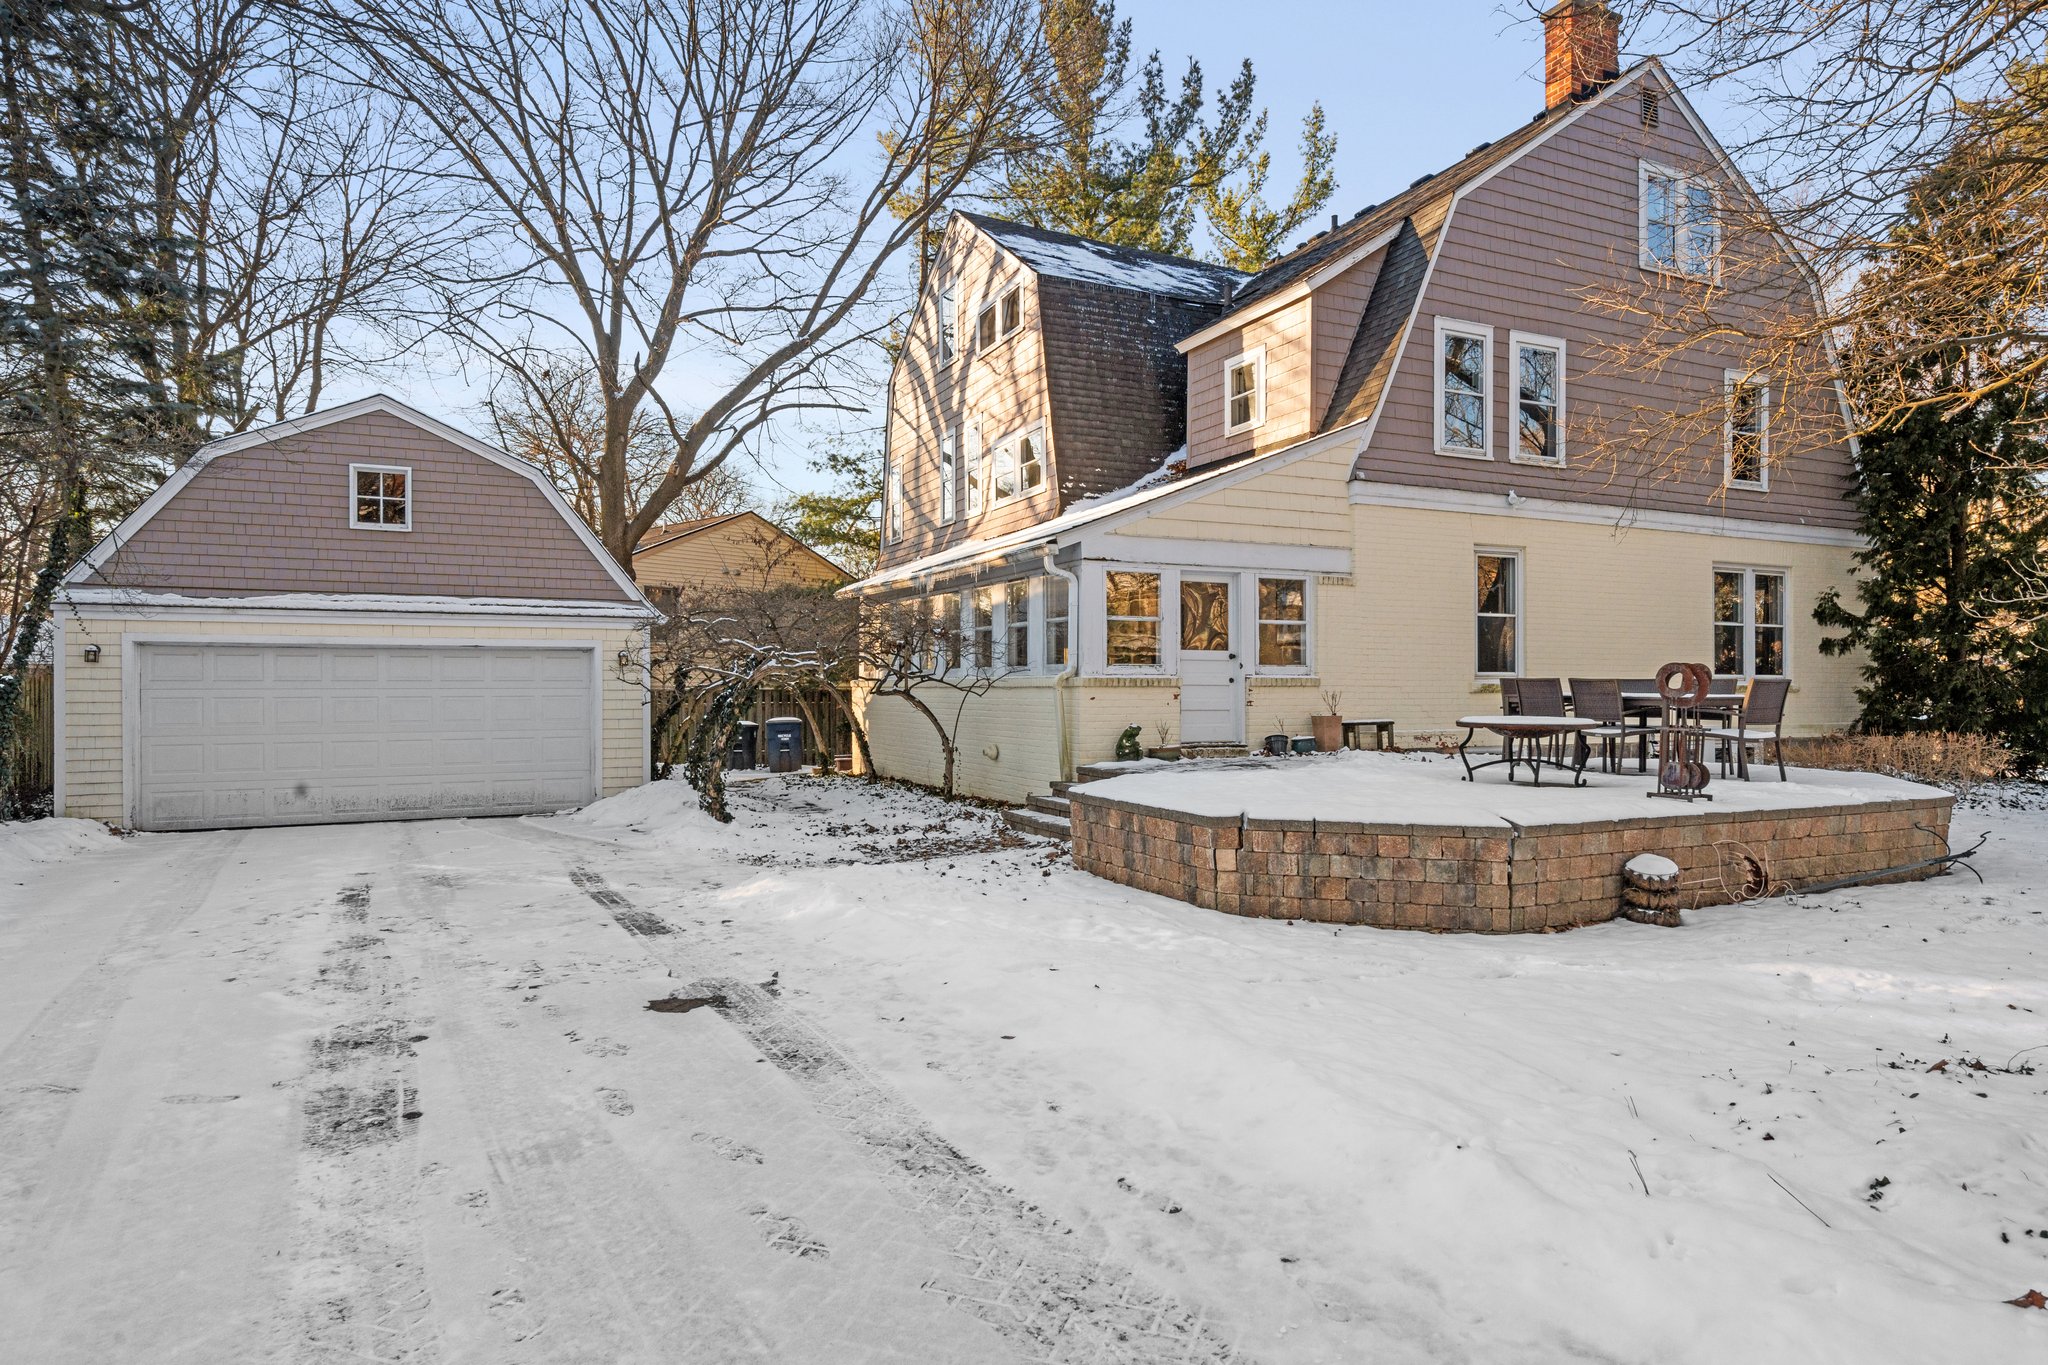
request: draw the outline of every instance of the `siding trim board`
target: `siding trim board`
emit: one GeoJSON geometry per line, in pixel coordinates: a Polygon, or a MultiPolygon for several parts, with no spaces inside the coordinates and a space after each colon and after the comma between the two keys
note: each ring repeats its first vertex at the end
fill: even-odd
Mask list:
{"type": "Polygon", "coordinates": [[[1862,549],[1867,543],[1858,532],[1842,529],[1635,508],[1627,505],[1521,497],[1511,505],[1499,494],[1354,479],[1349,483],[1349,502],[1354,505],[1372,505],[1604,525],[1620,530],[1670,531],[1722,537],[1862,549]]]}

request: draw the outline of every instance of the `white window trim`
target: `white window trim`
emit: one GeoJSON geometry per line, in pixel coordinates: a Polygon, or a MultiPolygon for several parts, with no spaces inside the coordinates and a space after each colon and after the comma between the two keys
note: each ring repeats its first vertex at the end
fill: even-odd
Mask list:
{"type": "Polygon", "coordinates": [[[396,532],[408,532],[412,529],[416,487],[412,468],[406,466],[360,463],[350,463],[348,478],[348,525],[353,529],[396,532]],[[356,518],[356,484],[358,472],[399,473],[405,475],[406,491],[404,502],[405,520],[400,524],[363,522],[356,518]]]}
{"type": "Polygon", "coordinates": [[[1050,479],[1046,477],[1046,452],[1043,423],[1034,423],[1010,433],[986,448],[987,465],[984,492],[984,507],[1033,498],[1050,487],[1050,479]],[[1041,482],[1036,489],[1025,489],[1023,482],[1022,442],[1028,438],[1036,443],[1041,482]],[[1014,490],[1006,495],[997,495],[996,472],[998,462],[1007,453],[1011,458],[1014,490]]]}
{"type": "Polygon", "coordinates": [[[960,432],[959,427],[948,427],[941,432],[939,455],[940,498],[939,525],[949,525],[956,519],[958,508],[958,487],[960,432]]]}
{"type": "Polygon", "coordinates": [[[969,478],[968,496],[965,501],[964,518],[974,518],[983,515],[990,505],[988,479],[987,448],[982,439],[982,430],[980,421],[969,421],[964,428],[966,439],[962,451],[963,467],[969,478]]]}
{"type": "Polygon", "coordinates": [[[1474,608],[1472,641],[1474,652],[1472,657],[1474,678],[1483,682],[1496,682],[1501,679],[1523,676],[1527,665],[1527,643],[1525,629],[1528,588],[1525,554],[1521,548],[1483,545],[1474,545],[1471,560],[1473,570],[1468,597],[1474,608]],[[1477,622],[1479,617],[1478,602],[1477,559],[1482,556],[1498,557],[1512,559],[1516,563],[1513,621],[1514,645],[1514,669],[1509,672],[1487,672],[1479,669],[1477,622]]]}
{"type": "Polygon", "coordinates": [[[1702,281],[1718,285],[1722,279],[1721,245],[1721,194],[1718,186],[1704,175],[1690,173],[1642,159],[1639,163],[1638,196],[1639,264],[1645,271],[1678,279],[1702,281]],[[1687,252],[1684,235],[1674,240],[1678,261],[1668,265],[1654,257],[1649,248],[1648,183],[1652,174],[1673,180],[1681,195],[1690,186],[1705,186],[1710,197],[1715,225],[1715,249],[1710,259],[1708,270],[1696,272],[1684,268],[1687,252]]]}
{"type": "MultiPolygon", "coordinates": [[[[1716,561],[1711,572],[1741,574],[1744,580],[1741,593],[1743,672],[1735,675],[1716,673],[1716,678],[1736,678],[1747,680],[1758,677],[1791,679],[1794,646],[1793,575],[1789,567],[1770,565],[1725,563],[1716,561]],[[1760,675],[1755,672],[1756,635],[1757,622],[1753,618],[1755,578],[1758,574],[1775,575],[1783,581],[1785,618],[1778,628],[1782,631],[1785,673],[1760,675]]],[[[1709,659],[1716,657],[1710,632],[1721,623],[1714,615],[1710,595],[1709,659]]]]}
{"type": "Polygon", "coordinates": [[[1075,617],[1079,583],[1049,573],[1038,577],[1034,609],[1038,616],[1034,624],[1033,657],[1044,671],[1057,673],[1068,664],[1054,657],[1051,647],[1050,629],[1054,618],[1050,611],[1052,584],[1056,581],[1067,587],[1067,610],[1060,619],[1065,624],[1068,662],[1075,658],[1078,644],[1075,617]]]}
{"type": "Polygon", "coordinates": [[[957,286],[947,282],[936,291],[937,307],[937,351],[940,364],[947,367],[959,360],[965,348],[961,344],[959,325],[959,300],[957,286]],[[949,346],[946,335],[949,310],[952,316],[952,338],[949,346]]]}
{"type": "Polygon", "coordinates": [[[1262,570],[1241,575],[1241,589],[1248,603],[1251,637],[1247,642],[1248,648],[1239,650],[1240,655],[1249,659],[1248,672],[1255,676],[1285,677],[1296,676],[1315,676],[1316,656],[1316,612],[1317,576],[1312,573],[1262,570]],[[1287,579],[1302,582],[1304,586],[1303,663],[1299,665],[1264,665],[1259,658],[1258,629],[1264,622],[1258,600],[1258,586],[1261,579],[1287,579]]]}
{"type": "Polygon", "coordinates": [[[1266,347],[1260,346],[1240,352],[1226,360],[1222,374],[1224,435],[1233,435],[1259,427],[1265,422],[1267,413],[1267,370],[1266,347]],[[1254,366],[1253,412],[1249,421],[1233,425],[1230,418],[1232,402],[1231,382],[1233,373],[1248,364],[1254,366]]]}
{"type": "Polygon", "coordinates": [[[889,544],[899,543],[904,535],[904,484],[900,467],[895,461],[889,461],[886,489],[887,506],[884,512],[884,532],[889,544]]]}
{"type": "Polygon", "coordinates": [[[1102,611],[1089,611],[1090,639],[1095,648],[1095,657],[1101,660],[1100,676],[1172,676],[1177,670],[1178,614],[1178,572],[1156,565],[1132,563],[1094,565],[1086,580],[1089,601],[1101,605],[1102,611]],[[1107,575],[1112,572],[1126,572],[1154,575],[1158,580],[1157,624],[1157,661],[1152,664],[1110,664],[1107,651],[1107,575]]]}
{"type": "Polygon", "coordinates": [[[1566,467],[1567,351],[1564,339],[1510,330],[1509,338],[1510,363],[1508,367],[1510,382],[1508,400],[1511,405],[1510,432],[1508,438],[1508,454],[1510,462],[1543,468],[1561,468],[1566,467]],[[1520,351],[1524,346],[1553,350],[1557,357],[1557,380],[1555,400],[1555,457],[1547,460],[1524,456],[1520,452],[1520,351]]]}
{"type": "Polygon", "coordinates": [[[1495,398],[1493,390],[1495,362],[1492,326],[1439,317],[1435,319],[1435,340],[1432,360],[1433,416],[1433,441],[1435,453],[1459,458],[1491,460],[1495,398]],[[1481,340],[1483,344],[1484,374],[1482,393],[1482,446],[1478,449],[1447,445],[1444,418],[1445,389],[1443,356],[1445,339],[1452,334],[1481,340]]]}
{"type": "Polygon", "coordinates": [[[1009,674],[1034,674],[1038,672],[1042,651],[1041,631],[1038,620],[1042,599],[1041,580],[1037,575],[1020,579],[1006,580],[998,586],[1002,654],[1005,672],[1009,674]],[[1024,584],[1026,639],[1024,660],[1011,659],[1009,649],[1013,637],[1009,589],[1015,583],[1024,584]]]}
{"type": "Polygon", "coordinates": [[[1769,492],[1771,465],[1772,388],[1768,378],[1748,371],[1726,370],[1724,374],[1723,482],[1724,488],[1769,492]],[[1733,473],[1734,410],[1733,398],[1737,385],[1753,387],[1759,392],[1759,480],[1735,480],[1733,473]]]}
{"type": "Polygon", "coordinates": [[[1008,340],[1023,330],[1022,283],[1013,283],[999,291],[996,297],[998,308],[997,320],[998,332],[998,343],[1008,340]],[[1016,296],[1018,305],[1017,311],[1018,317],[1015,325],[1005,328],[1002,323],[1000,305],[1007,301],[1012,295],[1016,296]]]}

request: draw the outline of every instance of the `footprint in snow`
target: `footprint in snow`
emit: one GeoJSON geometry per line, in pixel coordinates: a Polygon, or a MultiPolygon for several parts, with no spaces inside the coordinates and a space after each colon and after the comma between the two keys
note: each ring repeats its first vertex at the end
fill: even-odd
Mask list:
{"type": "Polygon", "coordinates": [[[634,1107],[625,1090],[614,1088],[599,1088],[596,1093],[606,1111],[614,1116],[626,1116],[634,1113],[634,1107]]]}

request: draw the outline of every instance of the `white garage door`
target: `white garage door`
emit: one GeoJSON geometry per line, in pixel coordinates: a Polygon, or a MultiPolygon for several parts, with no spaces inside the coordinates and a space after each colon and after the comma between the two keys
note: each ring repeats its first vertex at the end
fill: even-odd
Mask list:
{"type": "Polygon", "coordinates": [[[146,644],[137,646],[136,821],[141,828],[155,830],[524,813],[583,804],[596,796],[596,673],[590,649],[192,645],[146,644]]]}

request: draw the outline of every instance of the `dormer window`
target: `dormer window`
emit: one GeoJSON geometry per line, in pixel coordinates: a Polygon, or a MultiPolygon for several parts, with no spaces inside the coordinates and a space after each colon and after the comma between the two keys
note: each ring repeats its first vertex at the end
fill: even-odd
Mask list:
{"type": "Polygon", "coordinates": [[[1265,352],[1262,347],[1246,352],[1228,362],[1225,371],[1225,394],[1226,400],[1225,435],[1234,434],[1261,425],[1265,419],[1265,352]]]}
{"type": "Polygon", "coordinates": [[[1641,261],[1643,268],[1712,280],[1718,276],[1719,226],[1714,188],[1705,179],[1645,163],[1640,167],[1641,261]]]}
{"type": "Polygon", "coordinates": [[[357,528],[404,531],[411,530],[410,507],[411,470],[407,467],[351,464],[350,479],[353,495],[351,505],[351,525],[357,528]]]}

